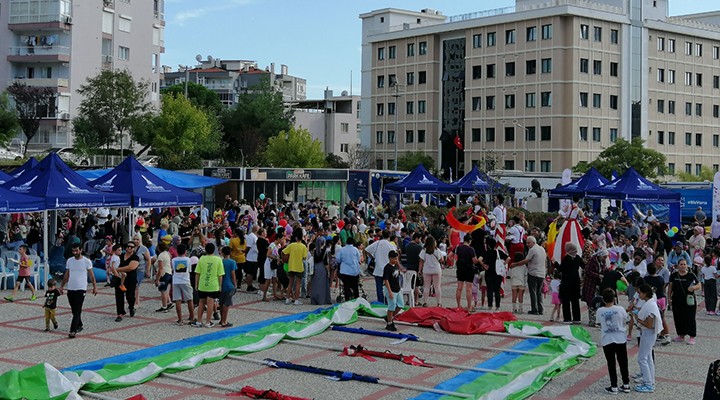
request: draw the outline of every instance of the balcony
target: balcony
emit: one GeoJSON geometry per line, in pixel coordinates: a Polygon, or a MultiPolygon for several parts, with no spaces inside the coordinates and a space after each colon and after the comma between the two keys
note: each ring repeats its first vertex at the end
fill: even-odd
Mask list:
{"type": "Polygon", "coordinates": [[[71,50],[69,46],[60,46],[54,45],[52,46],[19,46],[11,47],[7,60],[11,62],[41,63],[44,62],[69,62],[71,50]]]}
{"type": "Polygon", "coordinates": [[[27,86],[38,87],[61,88],[69,88],[69,80],[64,78],[31,78],[27,79],[23,78],[16,78],[8,81],[8,85],[11,85],[16,82],[26,84],[27,86]]]}
{"type": "Polygon", "coordinates": [[[113,63],[113,56],[111,55],[103,55],[105,54],[101,55],[101,65],[103,69],[112,69],[113,63]]]}

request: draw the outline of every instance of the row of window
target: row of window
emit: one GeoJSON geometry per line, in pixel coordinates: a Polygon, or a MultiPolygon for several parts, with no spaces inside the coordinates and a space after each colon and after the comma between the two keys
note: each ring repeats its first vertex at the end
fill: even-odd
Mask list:
{"type": "MultiPolygon", "coordinates": [[[[525,160],[525,172],[536,172],[536,160],[525,160]]],[[[540,160],[540,172],[551,172],[551,160],[540,160]]],[[[503,165],[504,170],[515,170],[515,160],[504,160],[503,165]]],[[[495,167],[491,165],[493,164],[483,165],[482,160],[473,160],[473,164],[485,169],[485,170],[495,167]]]]}
{"type": "MultiPolygon", "coordinates": [[[[662,37],[658,36],[657,39],[657,50],[661,52],[666,51],[671,53],[675,53],[676,45],[676,40],[674,39],[662,37]]],[[[701,57],[703,56],[703,43],[694,43],[690,41],[685,41],[685,55],[701,57]]],[[[712,55],[713,59],[720,59],[720,46],[713,46],[713,50],[712,55]]]]}
{"type": "MultiPolygon", "coordinates": [[[[579,100],[580,104],[580,107],[585,108],[589,107],[589,101],[590,93],[586,92],[581,92],[579,100]]],[[[598,93],[592,93],[592,108],[601,108],[602,100],[602,94],[598,93]]],[[[618,108],[618,95],[609,95],[609,105],[610,109],[617,110],[618,108]]]]}
{"type": "MultiPolygon", "coordinates": [[[[667,71],[663,68],[657,68],[657,81],[659,82],[672,84],[676,84],[676,71],[669,69],[667,71]]],[[[693,83],[695,86],[702,87],[703,85],[703,74],[699,73],[685,72],[685,79],[684,81],[686,86],[693,86],[693,83]]],[[[714,74],[713,79],[713,89],[720,89],[720,76],[714,74]]]]}
{"type": "MultiPolygon", "coordinates": [[[[545,58],[541,60],[541,73],[552,73],[552,58],[545,58]]],[[[537,71],[537,60],[526,60],[526,75],[534,75],[537,71]]],[[[516,75],[516,62],[505,62],[505,76],[511,77],[516,75]]],[[[481,79],[482,77],[483,65],[474,65],[472,68],[472,80],[481,79]]],[[[485,66],[486,74],[486,78],[496,78],[496,64],[488,64],[485,66]]]]}
{"type": "MultiPolygon", "coordinates": [[[[541,39],[544,40],[552,39],[553,35],[553,28],[552,24],[541,25],[541,39]]],[[[526,42],[533,42],[537,40],[537,26],[526,27],[526,42]]],[[[509,29],[505,31],[505,44],[516,44],[516,29],[509,29]]],[[[494,47],[497,43],[497,32],[488,32],[486,35],[487,47],[494,47]]],[[[482,48],[483,44],[483,39],[482,34],[474,34],[472,37],[473,48],[482,48]]]]}
{"type": "MultiPolygon", "coordinates": [[[[406,72],[406,85],[415,85],[415,72],[406,72]]],[[[426,71],[419,71],[417,84],[427,84],[427,76],[426,71]]],[[[393,87],[398,83],[396,74],[388,74],[388,81],[389,87],[393,87]]],[[[381,88],[385,87],[385,76],[380,74],[377,78],[377,87],[381,88]]]]}
{"type": "MultiPolygon", "coordinates": [[[[693,134],[689,132],[685,132],[685,146],[693,146],[693,134]]],[[[694,137],[695,141],[694,142],[695,146],[701,147],[703,144],[702,133],[695,133],[694,137]]],[[[716,148],[720,147],[720,134],[712,134],[712,146],[716,148]]],[[[657,131],[657,140],[658,144],[663,145],[665,144],[665,131],[657,131]]],[[[667,132],[667,145],[675,145],[675,132],[667,132]]]]}
{"type": "MultiPolygon", "coordinates": [[[[417,114],[426,114],[426,100],[418,100],[417,103],[417,114]]],[[[406,114],[411,115],[415,113],[414,101],[407,101],[406,104],[406,114]]],[[[387,105],[387,109],[388,115],[396,115],[396,103],[390,101],[387,105]]],[[[385,107],[384,103],[378,103],[376,109],[377,115],[380,116],[384,115],[385,111],[385,107]]]]}
{"type": "MultiPolygon", "coordinates": [[[[603,34],[603,28],[598,26],[593,26],[593,40],[596,42],[602,42],[603,34]]],[[[590,30],[590,26],[585,24],[580,24],[580,38],[584,40],[589,40],[590,30]]],[[[613,44],[618,44],[619,40],[619,31],[616,29],[610,29],[610,42],[613,44]]]]}
{"type": "MultiPolygon", "coordinates": [[[[425,143],[426,137],[426,130],[406,130],[405,135],[405,143],[415,143],[416,139],[418,143],[425,143]],[[417,132],[417,136],[415,135],[417,132]]],[[[376,131],[376,144],[380,144],[384,143],[385,136],[385,132],[381,131],[376,131]]],[[[387,144],[394,144],[396,139],[395,138],[395,131],[387,131],[387,144]]]]}
{"type": "MultiPolygon", "coordinates": [[[[536,141],[536,127],[532,126],[528,127],[512,126],[504,127],[504,141],[509,142],[515,141],[515,133],[516,129],[524,129],[525,142],[536,141]]],[[[540,126],[540,141],[550,141],[552,138],[552,130],[551,126],[540,126]]],[[[471,142],[483,142],[483,132],[482,128],[472,128],[471,133],[471,142]]],[[[484,130],[485,135],[484,142],[495,142],[496,138],[496,129],[493,127],[488,127],[484,130]]]]}
{"type": "MultiPolygon", "coordinates": [[[[668,163],[668,171],[669,175],[675,175],[675,163],[668,163]]],[[[685,167],[685,174],[692,174],[692,164],[686,162],[685,167]]],[[[702,170],[702,164],[695,164],[695,175],[700,175],[702,170]]],[[[714,172],[720,171],[720,164],[713,164],[712,168],[714,172]]]]}
{"type": "MultiPolygon", "coordinates": [[[[685,116],[693,116],[693,109],[696,116],[703,116],[703,103],[695,103],[693,108],[693,102],[685,102],[685,116]]],[[[676,102],[670,99],[667,103],[667,113],[673,115],[676,113],[676,102]]],[[[656,101],[657,109],[657,113],[664,114],[666,109],[665,106],[665,100],[659,99],[656,101]]],[[[713,105],[713,118],[720,118],[720,105],[713,105]]]]}
{"type": "MultiPolygon", "coordinates": [[[[540,103],[541,107],[552,107],[552,92],[540,92],[540,103]]],[[[536,92],[525,93],[525,108],[536,108],[536,92]]],[[[496,96],[492,95],[485,97],[485,106],[486,110],[496,110],[496,96]]],[[[515,94],[509,94],[504,97],[505,100],[504,105],[505,109],[515,109],[515,94]]],[[[482,110],[482,97],[472,97],[472,111],[478,111],[482,110]]]]}
{"type": "MultiPolygon", "coordinates": [[[[418,43],[418,55],[427,55],[427,41],[422,41],[418,43]]],[[[409,57],[415,56],[415,43],[408,43],[406,47],[406,56],[409,57]]],[[[388,47],[388,59],[395,59],[397,56],[397,46],[393,45],[388,47]]],[[[377,60],[385,60],[385,47],[377,47],[377,60]]]]}
{"type": "MultiPolygon", "coordinates": [[[[602,129],[598,127],[592,127],[592,142],[601,142],[602,138],[602,129]]],[[[588,142],[588,137],[589,127],[579,127],[579,140],[584,142],[588,142]]],[[[618,137],[618,129],[614,128],[610,128],[610,142],[616,142],[618,137]]]]}

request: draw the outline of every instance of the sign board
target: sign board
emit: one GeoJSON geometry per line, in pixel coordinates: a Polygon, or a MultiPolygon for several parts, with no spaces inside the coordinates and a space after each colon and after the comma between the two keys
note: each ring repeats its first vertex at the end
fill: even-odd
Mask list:
{"type": "Polygon", "coordinates": [[[336,181],[347,182],[349,178],[349,170],[345,169],[306,169],[298,168],[294,169],[272,168],[247,168],[245,174],[245,180],[254,181],[336,181]]]}
{"type": "Polygon", "coordinates": [[[233,180],[242,180],[242,169],[238,167],[218,168],[212,167],[214,168],[203,168],[203,175],[205,176],[218,178],[222,179],[233,180]]]}

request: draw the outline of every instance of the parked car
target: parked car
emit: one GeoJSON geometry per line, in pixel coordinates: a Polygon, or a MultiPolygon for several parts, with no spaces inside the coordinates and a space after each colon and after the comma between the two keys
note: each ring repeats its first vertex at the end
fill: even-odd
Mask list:
{"type": "Polygon", "coordinates": [[[66,162],[72,163],[76,165],[85,166],[91,165],[90,159],[87,156],[73,148],[69,147],[65,147],[63,148],[52,148],[47,151],[48,154],[54,152],[62,159],[66,162]]]}
{"type": "Polygon", "coordinates": [[[21,153],[7,149],[3,148],[0,148],[0,159],[7,160],[20,160],[24,157],[21,153]]]}
{"type": "Polygon", "coordinates": [[[146,167],[157,167],[159,162],[160,158],[159,156],[140,156],[142,157],[138,158],[138,162],[142,165],[146,167]]]}

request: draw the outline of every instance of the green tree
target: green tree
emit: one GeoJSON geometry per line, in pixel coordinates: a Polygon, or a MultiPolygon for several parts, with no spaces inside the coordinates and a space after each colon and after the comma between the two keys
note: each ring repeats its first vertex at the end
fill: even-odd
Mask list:
{"type": "Polygon", "coordinates": [[[16,135],[19,124],[15,113],[9,107],[9,101],[7,93],[2,93],[0,96],[0,142],[5,143],[16,135]]]}
{"type": "Polygon", "coordinates": [[[77,148],[91,153],[100,147],[108,149],[116,143],[123,134],[128,133],[134,138],[136,130],[141,130],[143,123],[147,122],[151,111],[151,104],[147,101],[148,89],[148,83],[143,81],[136,81],[127,70],[118,71],[104,70],[96,76],[87,79],[86,83],[79,88],[78,92],[83,98],[78,108],[78,116],[73,121],[77,148]]]}
{"type": "Polygon", "coordinates": [[[283,131],[269,139],[263,157],[266,164],[270,166],[281,168],[321,168],[326,166],[325,159],[325,154],[319,141],[312,139],[310,132],[305,129],[299,128],[290,128],[289,130],[283,131]]]}
{"type": "Polygon", "coordinates": [[[607,177],[611,176],[613,170],[617,171],[619,174],[623,174],[626,170],[632,167],[642,176],[649,178],[655,178],[659,173],[664,174],[666,170],[666,157],[661,153],[643,146],[644,142],[641,138],[635,138],[630,142],[623,139],[618,139],[616,143],[602,151],[597,159],[589,163],[580,163],[574,167],[574,171],[584,173],[591,167],[595,167],[601,174],[607,177]]]}
{"type": "MultiPolygon", "coordinates": [[[[24,83],[16,81],[7,88],[7,92],[13,97],[15,104],[17,122],[23,130],[27,144],[36,135],[39,129],[41,118],[53,115],[55,111],[54,93],[50,88],[29,86],[24,83]]],[[[27,151],[27,145],[24,150],[27,151]]]]}
{"type": "Polygon", "coordinates": [[[224,155],[225,161],[238,162],[242,160],[249,165],[258,165],[262,160],[263,151],[269,139],[282,131],[289,131],[293,125],[293,112],[291,108],[285,107],[280,93],[270,86],[269,79],[264,79],[260,85],[250,88],[247,92],[240,95],[238,104],[234,107],[223,112],[221,122],[224,130],[223,141],[226,145],[224,155]]]}
{"type": "Polygon", "coordinates": [[[330,152],[325,158],[325,163],[329,168],[346,169],[350,168],[349,163],[339,156],[330,152]]]}
{"type": "Polygon", "coordinates": [[[162,99],[162,107],[160,113],[155,117],[152,141],[153,151],[161,157],[161,166],[165,168],[197,168],[202,166],[202,158],[216,156],[220,148],[221,134],[218,126],[216,117],[201,110],[182,95],[165,94],[162,99]]]}
{"type": "MultiPolygon", "coordinates": [[[[209,113],[219,116],[223,109],[223,105],[220,100],[218,94],[214,91],[194,82],[188,82],[187,88],[188,94],[188,98],[193,105],[209,113]]],[[[185,84],[177,84],[162,89],[160,94],[167,95],[169,94],[177,96],[184,96],[185,90],[185,84]]]]}
{"type": "Polygon", "coordinates": [[[680,172],[678,175],[679,179],[684,182],[702,182],[706,181],[713,182],[715,173],[715,171],[709,167],[703,165],[701,168],[700,175],[696,175],[683,172],[680,172]]]}
{"type": "Polygon", "coordinates": [[[403,171],[411,171],[415,169],[418,165],[422,164],[425,168],[429,170],[435,168],[435,160],[430,156],[422,152],[409,152],[400,157],[397,161],[398,167],[397,169],[403,171]]]}

